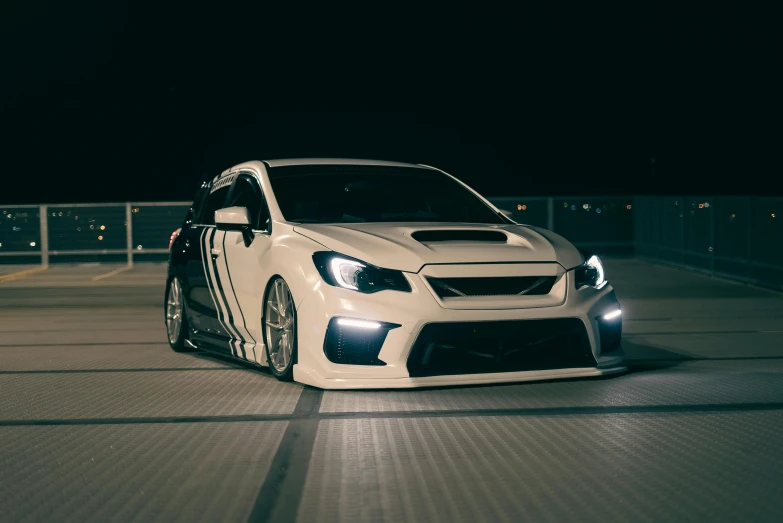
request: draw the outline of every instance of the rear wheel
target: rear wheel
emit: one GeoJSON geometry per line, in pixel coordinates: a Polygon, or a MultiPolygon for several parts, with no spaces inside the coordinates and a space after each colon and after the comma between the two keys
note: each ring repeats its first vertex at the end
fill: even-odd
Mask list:
{"type": "Polygon", "coordinates": [[[267,359],[271,373],[278,379],[282,381],[291,381],[293,377],[293,367],[297,355],[296,324],[296,313],[292,296],[286,283],[280,276],[273,280],[268,289],[265,303],[264,326],[264,333],[267,359]]]}
{"type": "Polygon", "coordinates": [[[186,352],[190,349],[186,342],[188,334],[188,326],[185,314],[181,283],[177,277],[173,277],[169,281],[166,294],[165,311],[165,318],[168,341],[172,349],[177,352],[186,352]]]}

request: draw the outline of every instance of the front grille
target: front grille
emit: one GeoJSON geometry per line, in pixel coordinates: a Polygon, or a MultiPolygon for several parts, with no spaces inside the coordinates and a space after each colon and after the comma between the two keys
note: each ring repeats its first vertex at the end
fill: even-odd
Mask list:
{"type": "Polygon", "coordinates": [[[365,329],[341,325],[337,322],[338,318],[333,318],[330,322],[325,336],[324,351],[330,362],[341,364],[383,366],[387,364],[377,358],[383,345],[390,327],[386,325],[378,329],[365,329]]]}
{"type": "Polygon", "coordinates": [[[550,292],[556,280],[556,276],[527,276],[525,277],[467,277],[443,278],[427,277],[428,281],[440,298],[482,296],[545,295],[550,292]]]}
{"type": "Polygon", "coordinates": [[[434,323],[425,325],[416,340],[407,361],[407,367],[411,377],[545,370],[564,368],[587,368],[596,366],[585,327],[582,321],[576,318],[500,321],[457,323],[434,323]]]}

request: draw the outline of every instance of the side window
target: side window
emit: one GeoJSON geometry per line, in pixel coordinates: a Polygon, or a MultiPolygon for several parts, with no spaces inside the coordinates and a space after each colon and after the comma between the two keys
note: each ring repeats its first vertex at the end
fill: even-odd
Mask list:
{"type": "Polygon", "coordinates": [[[202,212],[199,218],[199,224],[204,225],[215,225],[215,211],[222,208],[227,207],[224,204],[229,191],[229,186],[223,186],[213,192],[211,192],[207,198],[202,212]]]}
{"type": "Polygon", "coordinates": [[[265,204],[262,192],[255,177],[245,174],[241,174],[236,180],[233,185],[226,204],[226,207],[238,206],[247,208],[251,223],[252,228],[258,230],[268,230],[269,226],[269,214],[265,204]]]}
{"type": "Polygon", "coordinates": [[[200,223],[198,222],[208,191],[206,185],[202,185],[196,192],[192,206],[190,208],[185,221],[185,225],[188,226],[195,223],[200,223]]]}

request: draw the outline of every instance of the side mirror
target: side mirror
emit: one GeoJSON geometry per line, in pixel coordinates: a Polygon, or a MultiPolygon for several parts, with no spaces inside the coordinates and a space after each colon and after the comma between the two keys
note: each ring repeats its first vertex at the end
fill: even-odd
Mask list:
{"type": "Polygon", "coordinates": [[[232,231],[241,232],[244,240],[245,246],[249,246],[252,242],[254,238],[252,230],[248,211],[246,207],[227,207],[229,208],[220,209],[215,212],[215,221],[217,229],[223,231],[232,231]]]}

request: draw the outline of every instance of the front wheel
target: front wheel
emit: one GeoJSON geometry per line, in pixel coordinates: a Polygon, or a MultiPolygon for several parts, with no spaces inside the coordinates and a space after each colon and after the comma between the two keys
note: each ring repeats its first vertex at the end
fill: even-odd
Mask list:
{"type": "Polygon", "coordinates": [[[287,285],[281,277],[276,277],[269,286],[265,303],[264,326],[264,334],[268,364],[271,372],[278,380],[290,382],[293,378],[293,366],[297,355],[296,322],[296,313],[293,298],[287,285]]]}
{"type": "Polygon", "coordinates": [[[177,352],[186,352],[190,350],[186,342],[189,328],[185,314],[181,283],[177,277],[172,277],[168,282],[166,294],[165,313],[165,318],[168,341],[172,349],[177,352]]]}

